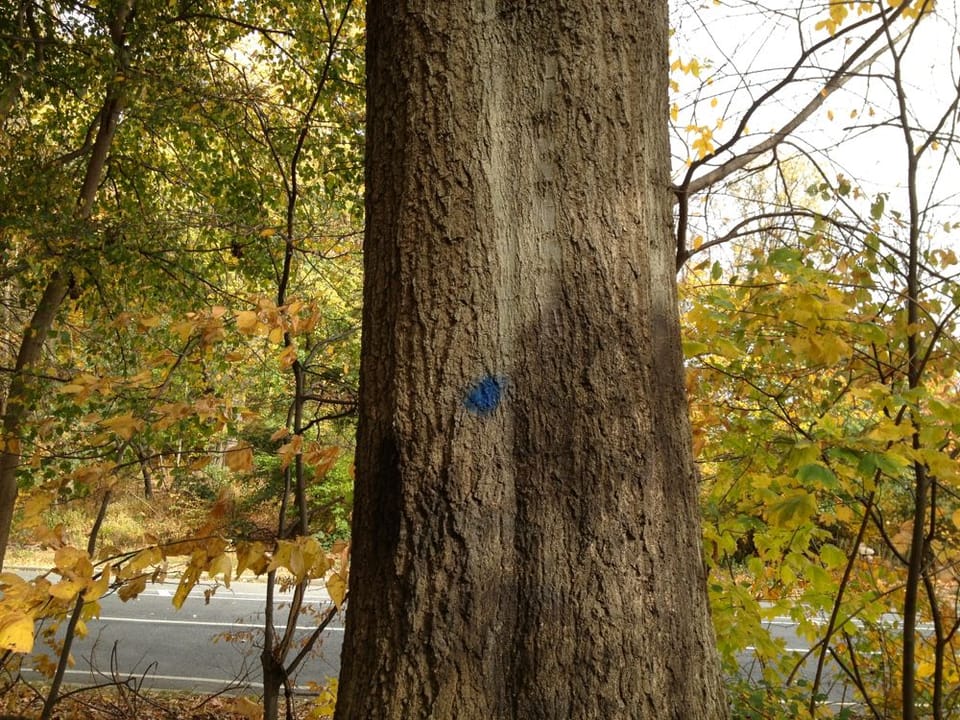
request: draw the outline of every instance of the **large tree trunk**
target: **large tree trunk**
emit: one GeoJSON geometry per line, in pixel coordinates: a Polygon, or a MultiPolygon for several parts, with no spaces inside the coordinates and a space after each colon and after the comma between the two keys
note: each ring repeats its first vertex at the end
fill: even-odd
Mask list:
{"type": "Polygon", "coordinates": [[[368,12],[368,81],[366,286],[351,589],[337,715],[338,720],[386,718],[620,718],[717,720],[726,716],[707,605],[676,308],[667,137],[667,3],[649,2],[395,2],[370,0],[368,12]]]}

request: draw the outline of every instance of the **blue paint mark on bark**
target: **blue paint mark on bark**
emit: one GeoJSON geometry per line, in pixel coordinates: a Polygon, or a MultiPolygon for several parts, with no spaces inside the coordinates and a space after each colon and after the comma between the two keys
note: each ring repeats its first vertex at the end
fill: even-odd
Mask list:
{"type": "Polygon", "coordinates": [[[494,412],[501,402],[506,388],[506,378],[488,375],[474,383],[467,391],[464,397],[464,405],[470,413],[480,416],[485,416],[494,412]]]}

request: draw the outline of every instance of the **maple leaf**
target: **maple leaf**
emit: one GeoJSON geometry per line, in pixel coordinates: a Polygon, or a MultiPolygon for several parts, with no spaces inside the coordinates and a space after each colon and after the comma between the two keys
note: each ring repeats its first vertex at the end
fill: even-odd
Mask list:
{"type": "Polygon", "coordinates": [[[27,654],[32,651],[34,642],[34,621],[30,616],[21,611],[14,611],[0,617],[0,649],[9,650],[14,652],[27,654]]]}

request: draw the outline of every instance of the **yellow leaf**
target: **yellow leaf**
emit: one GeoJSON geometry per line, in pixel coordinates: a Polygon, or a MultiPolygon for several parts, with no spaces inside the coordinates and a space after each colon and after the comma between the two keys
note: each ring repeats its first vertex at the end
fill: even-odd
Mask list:
{"type": "Polygon", "coordinates": [[[323,718],[328,718],[333,716],[335,710],[338,688],[338,682],[336,678],[328,678],[326,685],[322,686],[316,683],[308,683],[308,688],[316,695],[311,704],[311,713],[310,717],[323,718]]]}
{"type": "Polygon", "coordinates": [[[34,623],[32,618],[20,611],[15,611],[7,615],[0,617],[0,649],[21,653],[31,653],[34,642],[34,623]]]}
{"type": "Polygon", "coordinates": [[[139,594],[143,592],[146,586],[146,575],[141,575],[129,581],[119,588],[118,595],[123,602],[136,598],[139,594]]]}
{"type": "Polygon", "coordinates": [[[52,503],[56,497],[56,493],[52,491],[40,491],[34,493],[24,501],[23,505],[24,521],[35,519],[43,513],[52,503]]]}
{"type": "Polygon", "coordinates": [[[304,451],[303,456],[304,462],[313,467],[315,472],[315,477],[320,478],[324,477],[335,464],[340,454],[340,449],[335,446],[331,446],[323,447],[315,443],[311,443],[310,447],[304,451]]]}
{"type": "Polygon", "coordinates": [[[291,549],[289,559],[289,563],[288,567],[296,578],[298,582],[305,577],[305,572],[307,568],[304,556],[303,548],[299,545],[294,545],[291,549]]]}
{"type": "Polygon", "coordinates": [[[62,600],[68,601],[74,599],[81,591],[85,589],[86,584],[83,580],[71,579],[65,579],[53,585],[52,585],[49,592],[52,597],[62,600]]]}
{"type": "Polygon", "coordinates": [[[133,577],[150,566],[158,564],[163,561],[163,555],[161,551],[158,547],[149,547],[137,553],[123,568],[117,576],[121,579],[128,579],[133,577]]]}
{"type": "Polygon", "coordinates": [[[342,569],[347,567],[351,546],[349,542],[339,541],[332,546],[330,551],[331,555],[336,556],[342,569]]]}
{"type": "Polygon", "coordinates": [[[867,435],[868,438],[880,442],[894,442],[912,437],[914,431],[911,425],[905,422],[898,423],[892,419],[879,422],[867,435]]]}
{"type": "Polygon", "coordinates": [[[84,593],[84,600],[89,603],[100,599],[106,593],[109,588],[110,582],[110,566],[106,565],[103,570],[99,579],[95,581],[90,582],[87,589],[84,593]]]}
{"type": "Polygon", "coordinates": [[[258,314],[254,311],[247,310],[237,313],[236,319],[237,329],[246,334],[251,334],[255,332],[258,326],[259,322],[258,314]]]}
{"type": "Polygon", "coordinates": [[[248,472],[253,470],[254,464],[254,456],[252,447],[248,445],[243,445],[227,450],[224,456],[224,464],[231,470],[235,472],[248,472]]]}
{"type": "Polygon", "coordinates": [[[720,337],[715,339],[713,346],[713,352],[716,354],[728,359],[735,360],[743,357],[744,352],[731,341],[725,338],[720,337]]]}
{"type": "Polygon", "coordinates": [[[302,452],[303,439],[303,435],[294,435],[289,443],[285,444],[279,448],[278,452],[281,462],[280,470],[286,469],[297,455],[302,452]]]}
{"type": "Polygon", "coordinates": [[[86,552],[72,546],[60,547],[55,553],[54,558],[55,567],[59,570],[63,571],[72,570],[84,559],[88,559],[86,552]]]}
{"type": "Polygon", "coordinates": [[[100,423],[103,427],[113,432],[123,439],[128,440],[132,438],[135,433],[142,429],[144,422],[132,416],[132,411],[121,415],[104,420],[100,423]]]}
{"type": "Polygon", "coordinates": [[[960,528],[960,509],[956,509],[951,515],[951,519],[955,527],[960,528]]]}
{"type": "Polygon", "coordinates": [[[332,566],[330,559],[322,553],[316,556],[309,570],[310,576],[315,578],[323,576],[332,566]]]}
{"type": "Polygon", "coordinates": [[[284,329],[281,327],[274,327],[270,332],[268,336],[269,342],[276,344],[280,344],[283,342],[284,334],[284,329]]]}
{"type": "Polygon", "coordinates": [[[286,369],[292,366],[297,359],[297,354],[295,346],[291,345],[284,348],[279,357],[279,364],[281,369],[286,369]]]}
{"type": "Polygon", "coordinates": [[[230,588],[232,569],[232,564],[229,556],[225,554],[220,554],[209,562],[207,569],[208,576],[212,579],[221,574],[223,575],[225,587],[230,588]]]}
{"type": "Polygon", "coordinates": [[[923,661],[916,666],[916,676],[920,679],[924,679],[932,677],[935,671],[935,666],[933,662],[923,661]]]}
{"type": "Polygon", "coordinates": [[[164,404],[156,407],[156,413],[160,416],[157,420],[153,422],[153,427],[157,429],[165,429],[180,421],[190,417],[192,413],[192,407],[185,402],[164,404]]]}
{"type": "Polygon", "coordinates": [[[257,576],[262,574],[266,571],[269,564],[266,557],[266,547],[261,541],[255,541],[251,543],[247,542],[241,542],[237,544],[236,551],[237,563],[236,576],[238,579],[244,570],[249,569],[257,576]]]}
{"type": "Polygon", "coordinates": [[[9,595],[9,590],[12,588],[18,588],[22,589],[27,585],[27,581],[15,573],[7,572],[2,572],[0,575],[0,590],[4,590],[5,595],[9,595]]]}
{"type": "Polygon", "coordinates": [[[171,325],[170,330],[178,335],[179,338],[184,342],[188,340],[193,334],[197,326],[197,322],[193,320],[185,320],[171,325]]]}
{"type": "Polygon", "coordinates": [[[338,610],[342,610],[342,606],[347,590],[347,584],[343,576],[339,573],[333,573],[326,579],[326,589],[338,610]]]}
{"type": "Polygon", "coordinates": [[[239,697],[235,698],[231,698],[225,701],[223,707],[228,712],[239,715],[247,720],[260,720],[262,717],[262,709],[260,704],[249,698],[245,697],[239,697]]]}
{"type": "Polygon", "coordinates": [[[854,514],[851,508],[845,505],[837,505],[834,512],[838,522],[850,524],[854,518],[854,514]]]}
{"type": "Polygon", "coordinates": [[[172,602],[175,608],[181,609],[190,592],[199,580],[202,571],[200,565],[203,562],[201,556],[205,557],[204,551],[200,550],[195,553],[183,574],[181,580],[175,593],[172,602]]]}
{"type": "Polygon", "coordinates": [[[281,540],[277,542],[277,547],[273,554],[273,557],[268,567],[268,571],[273,571],[279,568],[284,567],[289,568],[291,553],[294,546],[292,542],[281,540]]]}

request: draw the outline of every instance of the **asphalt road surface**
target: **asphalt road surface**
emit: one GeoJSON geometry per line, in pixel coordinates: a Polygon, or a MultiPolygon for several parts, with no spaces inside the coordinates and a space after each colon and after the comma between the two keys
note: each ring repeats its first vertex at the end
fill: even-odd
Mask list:
{"type": "MultiPolygon", "coordinates": [[[[204,586],[197,586],[178,612],[170,602],[178,584],[174,581],[149,587],[136,599],[124,603],[114,595],[103,597],[101,617],[87,622],[88,636],[75,639],[72,649],[75,665],[66,671],[65,681],[72,684],[100,683],[113,679],[142,681],[143,689],[173,689],[214,693],[228,686],[238,692],[256,692],[262,687],[260,661],[263,633],[263,613],[266,584],[232,582],[230,589],[220,586],[207,604],[203,595],[204,586]]],[[[343,632],[342,615],[336,617],[324,631],[314,651],[304,662],[295,678],[296,687],[305,687],[308,682],[322,683],[338,674],[343,632]]],[[[307,612],[301,614],[297,624],[297,640],[306,639],[317,626],[316,616],[331,606],[325,591],[310,588],[306,598],[307,612]]],[[[276,623],[285,622],[290,593],[277,593],[275,597],[276,623]]],[[[49,649],[39,639],[34,654],[49,649]]]]}
{"type": "MultiPolygon", "coordinates": [[[[820,692],[826,696],[825,704],[838,709],[844,707],[859,707],[861,704],[856,693],[845,681],[845,675],[839,666],[828,656],[821,681],[820,692]]],[[[797,623],[789,617],[774,617],[765,624],[773,638],[782,639],[785,643],[785,652],[795,656],[798,662],[807,654],[811,646],[809,642],[797,636],[797,623]]],[[[746,652],[738,656],[741,673],[746,678],[757,680],[761,677],[761,669],[751,651],[748,647],[746,652]]],[[[804,679],[811,685],[815,678],[818,657],[818,653],[812,653],[804,660],[795,680],[804,679]]]]}
{"type": "MultiPolygon", "coordinates": [[[[113,594],[102,599],[102,617],[88,621],[88,636],[76,639],[72,649],[75,665],[67,671],[65,679],[70,684],[92,684],[115,680],[142,682],[143,689],[171,689],[213,693],[228,688],[236,692],[257,692],[262,688],[260,661],[266,584],[233,582],[229,589],[221,585],[207,603],[203,594],[205,586],[197,586],[179,611],[170,602],[178,584],[174,581],[150,586],[136,599],[125,603],[113,594]]],[[[343,617],[339,614],[323,633],[320,640],[295,677],[296,687],[305,688],[309,682],[320,683],[338,675],[343,635],[343,617]]],[[[306,599],[307,612],[302,613],[297,624],[297,639],[304,639],[316,628],[316,616],[331,606],[328,595],[322,589],[310,589],[306,599]]],[[[856,697],[842,681],[840,669],[828,662],[822,690],[827,694],[829,703],[838,706],[857,705],[856,697]]],[[[787,652],[802,656],[810,646],[796,635],[796,623],[786,617],[777,617],[767,623],[773,635],[785,639],[787,652]]],[[[759,678],[759,669],[749,648],[740,658],[741,672],[748,678],[759,678]]],[[[277,593],[275,600],[277,622],[284,622],[290,594],[277,593]]],[[[811,655],[800,670],[800,677],[813,681],[816,659],[811,655]]],[[[43,652],[47,647],[39,640],[34,652],[43,652]]]]}

